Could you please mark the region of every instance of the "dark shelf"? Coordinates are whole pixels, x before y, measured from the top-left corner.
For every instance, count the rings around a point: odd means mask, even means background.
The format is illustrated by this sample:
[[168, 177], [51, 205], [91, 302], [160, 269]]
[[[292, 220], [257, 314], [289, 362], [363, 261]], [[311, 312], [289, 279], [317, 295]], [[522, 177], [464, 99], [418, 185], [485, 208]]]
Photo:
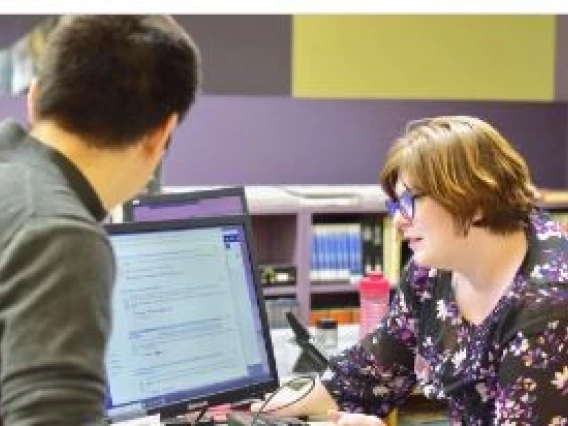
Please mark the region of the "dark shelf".
[[326, 293], [324, 294], [335, 293], [355, 293], [359, 291], [357, 285], [351, 284], [344, 281], [318, 281], [316, 282], [312, 282], [310, 289], [311, 294], [319, 294]]

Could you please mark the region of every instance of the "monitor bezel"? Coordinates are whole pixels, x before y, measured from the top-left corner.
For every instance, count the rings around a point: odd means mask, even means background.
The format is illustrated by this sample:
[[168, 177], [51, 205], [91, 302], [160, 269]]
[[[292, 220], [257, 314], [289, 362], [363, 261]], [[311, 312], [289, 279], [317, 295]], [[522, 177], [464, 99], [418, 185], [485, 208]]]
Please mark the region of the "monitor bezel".
[[279, 380], [268, 321], [264, 298], [256, 261], [254, 242], [250, 217], [246, 215], [231, 215], [225, 216], [205, 217], [159, 221], [124, 222], [104, 225], [109, 236], [141, 232], [141, 233], [225, 226], [242, 226], [247, 245], [249, 261], [262, 333], [269, 370], [269, 378], [264, 382], [189, 399], [158, 407], [149, 408], [144, 410], [146, 415], [158, 414], [162, 417], [174, 417], [198, 409], [221, 404], [239, 402], [257, 398], [262, 398], [268, 393], [274, 392], [279, 387]]
[[230, 187], [191, 190], [186, 190], [179, 192], [164, 192], [153, 194], [145, 194], [137, 196], [127, 201], [123, 206], [123, 220], [130, 222], [138, 222], [134, 216], [135, 209], [144, 206], [159, 206], [165, 204], [180, 203], [178, 204], [197, 202], [204, 199], [216, 199], [236, 196], [240, 198], [242, 209], [242, 215], [249, 215], [245, 189], [243, 186], [232, 186]]

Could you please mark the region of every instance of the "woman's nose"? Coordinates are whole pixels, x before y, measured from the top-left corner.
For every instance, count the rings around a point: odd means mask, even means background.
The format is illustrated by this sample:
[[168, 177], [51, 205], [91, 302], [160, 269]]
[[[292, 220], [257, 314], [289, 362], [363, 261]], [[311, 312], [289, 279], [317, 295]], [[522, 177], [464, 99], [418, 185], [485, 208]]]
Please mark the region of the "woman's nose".
[[393, 223], [394, 227], [400, 231], [401, 230], [406, 226], [408, 226], [409, 222], [410, 222], [406, 217], [406, 216], [402, 214], [400, 209], [398, 210], [397, 210], [393, 217]]

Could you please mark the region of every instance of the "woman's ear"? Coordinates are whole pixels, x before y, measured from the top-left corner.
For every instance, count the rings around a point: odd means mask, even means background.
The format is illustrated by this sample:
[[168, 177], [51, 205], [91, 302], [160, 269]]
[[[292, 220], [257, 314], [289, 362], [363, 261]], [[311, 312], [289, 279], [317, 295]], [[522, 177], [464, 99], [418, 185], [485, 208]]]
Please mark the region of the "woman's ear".
[[477, 208], [476, 211], [471, 220], [471, 224], [473, 225], [477, 225], [483, 222], [484, 216], [482, 210], [479, 208]]
[[480, 226], [483, 224], [483, 219], [484, 219], [482, 211], [478, 208], [476, 212], [466, 224], [464, 228], [464, 237], [466, 237], [469, 233], [470, 228], [473, 226], [473, 227]]

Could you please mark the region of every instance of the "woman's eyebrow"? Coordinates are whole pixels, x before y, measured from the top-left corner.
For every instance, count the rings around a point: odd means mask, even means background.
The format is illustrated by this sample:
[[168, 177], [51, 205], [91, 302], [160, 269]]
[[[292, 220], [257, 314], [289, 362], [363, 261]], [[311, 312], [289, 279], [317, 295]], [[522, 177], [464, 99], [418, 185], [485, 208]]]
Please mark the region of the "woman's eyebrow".
[[402, 184], [402, 185], [404, 188], [403, 192], [409, 191], [408, 192], [412, 193], [412, 189], [407, 183], [402, 180], [400, 181]]
[[401, 192], [397, 191], [397, 187], [396, 189], [395, 187], [394, 194], [396, 200], [400, 199], [400, 197], [406, 192], [410, 190], [403, 184], [404, 186]]
[[410, 185], [409, 185], [403, 180], [400, 181], [405, 189], [406, 192], [407, 190], [410, 194], [414, 194], [421, 191], [414, 188]]

